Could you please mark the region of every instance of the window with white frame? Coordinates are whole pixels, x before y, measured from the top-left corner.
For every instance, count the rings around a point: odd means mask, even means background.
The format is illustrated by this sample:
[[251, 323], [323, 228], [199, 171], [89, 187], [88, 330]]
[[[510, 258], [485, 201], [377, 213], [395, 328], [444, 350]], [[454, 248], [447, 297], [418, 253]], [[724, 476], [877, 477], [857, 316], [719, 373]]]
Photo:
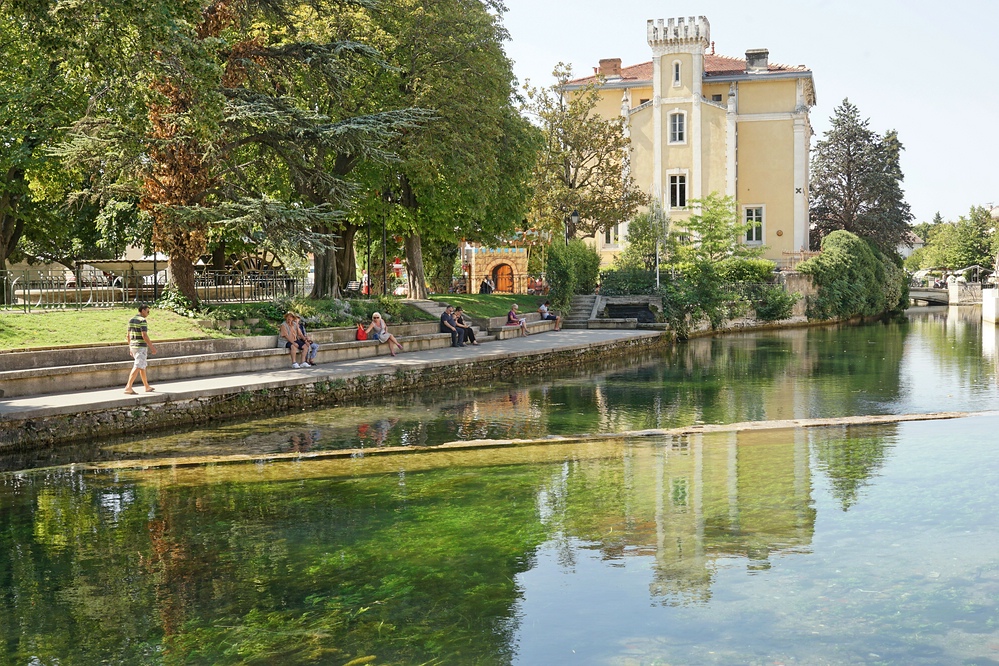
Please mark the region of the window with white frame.
[[678, 175], [669, 175], [670, 201], [670, 208], [684, 208], [687, 204], [687, 190], [686, 175]]
[[669, 113], [669, 143], [685, 143], [685, 113], [681, 112]]
[[672, 83], [673, 87], [681, 87], [681, 61], [674, 61], [672, 67]]
[[609, 228], [604, 231], [604, 245], [614, 245], [618, 244], [619, 240], [619, 226], [617, 224]]
[[745, 242], [748, 244], [762, 244], [763, 240], [763, 206], [748, 206], [744, 208], [744, 220], [746, 224], [746, 229]]

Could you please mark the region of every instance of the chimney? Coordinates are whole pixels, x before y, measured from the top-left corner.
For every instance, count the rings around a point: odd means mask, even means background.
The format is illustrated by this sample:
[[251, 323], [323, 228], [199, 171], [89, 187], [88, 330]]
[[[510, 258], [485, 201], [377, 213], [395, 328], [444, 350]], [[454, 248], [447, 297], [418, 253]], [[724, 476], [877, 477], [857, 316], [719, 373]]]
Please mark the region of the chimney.
[[606, 78], [621, 77], [621, 66], [622, 60], [619, 58], [612, 58], [610, 59], [601, 59], [599, 62], [598, 74]]
[[759, 73], [768, 71], [768, 59], [769, 53], [767, 49], [752, 49], [746, 51], [746, 69], [747, 73]]

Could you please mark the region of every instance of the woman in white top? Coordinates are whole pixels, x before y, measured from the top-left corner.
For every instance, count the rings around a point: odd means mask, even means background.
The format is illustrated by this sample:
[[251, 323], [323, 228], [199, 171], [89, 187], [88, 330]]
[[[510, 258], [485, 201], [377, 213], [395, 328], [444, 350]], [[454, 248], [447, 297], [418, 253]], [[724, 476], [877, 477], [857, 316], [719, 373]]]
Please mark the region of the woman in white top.
[[370, 339], [376, 339], [381, 343], [388, 342], [391, 355], [395, 357], [396, 353], [393, 344], [401, 351], [403, 347], [392, 334], [387, 331], [387, 325], [378, 312], [372, 313], [372, 323], [365, 329]]

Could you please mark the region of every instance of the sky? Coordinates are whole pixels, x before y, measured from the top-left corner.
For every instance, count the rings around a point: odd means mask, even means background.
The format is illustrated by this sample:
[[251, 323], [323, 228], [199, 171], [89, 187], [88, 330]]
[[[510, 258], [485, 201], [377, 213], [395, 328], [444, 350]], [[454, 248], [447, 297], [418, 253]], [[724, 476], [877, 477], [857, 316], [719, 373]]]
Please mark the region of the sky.
[[703, 15], [708, 19], [717, 54], [743, 58], [747, 49], [768, 48], [771, 63], [807, 66], [813, 73], [817, 103], [811, 110], [812, 144], [821, 139], [835, 108], [847, 97], [878, 134], [895, 128], [906, 151], [902, 154], [903, 185], [916, 222], [930, 221], [938, 210], [945, 220], [955, 220], [976, 205], [999, 205], [999, 50], [995, 34], [999, 20], [999, 0], [954, 0], [932, 3], [926, 0], [766, 0], [758, 3], [741, 0], [705, 0], [698, 2], [653, 2], [649, 0], [571, 0], [506, 0], [505, 25], [511, 36], [506, 51], [522, 84], [529, 79], [533, 86], [552, 85], [551, 69], [560, 61], [571, 64], [577, 76], [590, 76], [601, 58], [621, 58], [625, 67], [653, 59], [646, 40], [646, 20]]

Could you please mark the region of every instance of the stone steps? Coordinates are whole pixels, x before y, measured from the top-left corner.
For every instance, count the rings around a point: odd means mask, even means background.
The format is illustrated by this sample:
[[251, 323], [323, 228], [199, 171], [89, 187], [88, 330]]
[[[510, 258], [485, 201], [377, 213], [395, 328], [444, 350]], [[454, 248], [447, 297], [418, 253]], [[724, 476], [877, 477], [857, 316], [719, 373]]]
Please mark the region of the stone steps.
[[563, 328], [578, 329], [586, 329], [591, 316], [593, 306], [596, 301], [597, 295], [577, 295], [573, 297], [569, 313], [563, 316]]

